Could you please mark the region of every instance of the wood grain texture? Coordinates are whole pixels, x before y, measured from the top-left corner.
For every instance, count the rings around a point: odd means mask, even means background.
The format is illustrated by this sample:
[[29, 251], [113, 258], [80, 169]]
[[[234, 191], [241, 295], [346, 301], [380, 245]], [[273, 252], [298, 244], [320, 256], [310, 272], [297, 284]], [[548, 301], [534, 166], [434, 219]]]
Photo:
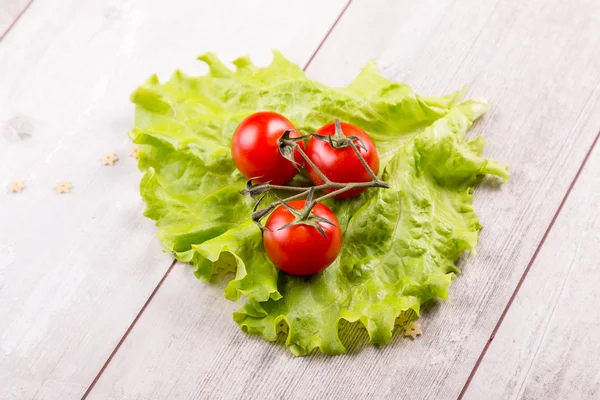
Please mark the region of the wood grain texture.
[[[126, 156], [131, 147], [126, 132], [132, 127], [133, 107], [127, 99], [132, 90], [153, 72], [166, 79], [177, 66], [195, 74], [205, 71], [195, 57], [206, 50], [217, 50], [226, 61], [247, 52], [263, 65], [271, 60], [271, 49], [276, 48], [298, 63], [307, 62], [346, 2], [245, 1], [237, 0], [214, 2], [181, 1], [173, 2], [134, 0], [77, 1], [36, 1], [0, 45], [0, 270], [0, 399], [63, 399], [80, 398], [169, 266], [173, 257], [163, 252], [152, 223], [141, 215], [143, 206], [137, 189], [140, 177], [133, 159]], [[59, 196], [52, 187], [63, 178], [72, 181], [73, 192]], [[116, 152], [120, 159], [115, 166], [103, 167], [99, 159], [106, 152]], [[25, 179], [25, 191], [12, 195], [7, 187], [11, 179]], [[285, 19], [294, 14], [294, 25]], [[249, 30], [247, 20], [254, 22]]]
[[390, 345], [381, 349], [366, 345], [366, 333], [356, 330], [343, 335], [350, 350], [348, 355], [330, 358], [320, 355], [300, 359], [291, 357], [286, 350], [240, 332], [230, 318], [235, 306], [222, 299], [222, 288], [195, 282], [188, 268], [175, 268], [91, 394], [96, 398], [320, 398], [456, 398], [594, 138], [600, 123], [600, 115], [594, 112], [600, 105], [600, 27], [596, 22], [600, 6], [596, 1], [555, 1], [453, 2], [365, 1], [355, 0], [310, 66], [309, 75], [327, 83], [346, 84], [371, 57], [377, 58], [387, 76], [413, 84], [420, 92], [438, 94], [472, 83], [471, 94], [487, 96], [494, 108], [473, 130], [484, 135], [488, 142], [487, 154], [512, 165], [513, 180], [503, 188], [485, 184], [477, 190], [476, 205], [485, 227], [476, 256], [461, 263], [466, 273], [453, 285], [451, 301], [431, 308], [424, 317], [425, 335], [415, 342], [396, 336]]
[[499, 398], [540, 399], [597, 399], [600, 395], [600, 376], [598, 372], [598, 361], [600, 357], [600, 344], [597, 339], [600, 334], [600, 298], [598, 294], [600, 285], [600, 260], [598, 256], [600, 244], [600, 148], [597, 144], [585, 167], [523, 285], [471, 383], [465, 395], [465, 399]]
[[600, 3], [594, 0], [565, 3], [559, 0], [501, 1], [354, 1], [308, 69], [309, 76], [330, 84], [345, 85], [369, 59], [375, 57], [388, 77], [410, 83], [422, 94], [442, 94], [471, 82], [470, 95], [487, 97], [493, 108], [473, 129], [473, 134], [483, 134], [487, 141], [486, 154], [511, 165], [513, 177], [503, 188], [485, 180], [477, 190], [475, 205], [484, 225], [477, 255], [460, 263], [466, 273], [457, 279], [451, 290], [451, 301], [429, 308], [423, 319], [424, 335], [414, 342], [396, 335], [390, 345], [381, 349], [366, 344], [366, 334], [353, 328], [343, 335], [350, 353], [333, 359], [321, 355], [300, 359], [291, 357], [286, 350], [240, 332], [229, 315], [237, 307], [222, 299], [221, 288], [195, 282], [190, 271], [177, 265], [91, 394], [96, 398], [146, 398], [150, 396], [178, 398], [371, 398], [452, 399], [457, 397], [586, 154], [600, 126], [600, 27]]
[[30, 2], [30, 0], [0, 0], [0, 40], [5, 34], [11, 26], [20, 15], [23, 12]]

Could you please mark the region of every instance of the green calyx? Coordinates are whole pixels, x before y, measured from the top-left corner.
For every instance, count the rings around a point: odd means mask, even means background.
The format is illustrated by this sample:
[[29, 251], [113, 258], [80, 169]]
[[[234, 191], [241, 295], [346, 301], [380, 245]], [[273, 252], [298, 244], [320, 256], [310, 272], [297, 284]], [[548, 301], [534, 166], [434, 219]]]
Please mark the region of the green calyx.
[[335, 124], [335, 131], [334, 135], [320, 135], [313, 132], [312, 136], [319, 140], [328, 142], [332, 148], [342, 148], [351, 146], [356, 145], [362, 148], [367, 151], [365, 146], [361, 139], [355, 136], [346, 136], [343, 132], [341, 125], [340, 120], [336, 118], [334, 122]]

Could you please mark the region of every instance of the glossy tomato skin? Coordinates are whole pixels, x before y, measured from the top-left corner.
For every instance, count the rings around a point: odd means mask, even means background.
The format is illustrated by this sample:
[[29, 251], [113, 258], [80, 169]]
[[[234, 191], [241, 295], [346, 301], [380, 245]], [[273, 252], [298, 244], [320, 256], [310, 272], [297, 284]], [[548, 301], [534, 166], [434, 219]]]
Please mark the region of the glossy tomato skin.
[[[244, 119], [237, 128], [233, 136], [231, 150], [235, 165], [246, 178], [256, 178], [254, 182], [269, 182], [279, 185], [285, 184], [295, 176], [298, 171], [294, 165], [280, 154], [277, 142], [286, 129], [294, 129], [289, 137], [296, 137], [300, 136], [291, 122], [282, 115], [274, 112], [257, 112]], [[303, 157], [296, 151], [294, 155], [297, 163], [303, 164]], [[304, 148], [303, 144], [299, 144]]]
[[[327, 177], [333, 182], [343, 183], [354, 182], [368, 182], [372, 180], [371, 176], [361, 163], [359, 159], [351, 147], [337, 148], [332, 148], [329, 143], [317, 139], [313, 137], [309, 141], [306, 148], [306, 153], [311, 160], [319, 169]], [[345, 136], [355, 136], [361, 139], [366, 148], [366, 151], [358, 146], [358, 150], [376, 175], [379, 170], [379, 155], [376, 146], [366, 132], [348, 123], [341, 122], [341, 127]], [[334, 135], [335, 131], [335, 124], [331, 123], [320, 128], [316, 133], [324, 136]], [[306, 167], [309, 176], [315, 185], [319, 185], [324, 183], [320, 177], [308, 163]], [[366, 189], [356, 189], [341, 193], [337, 198], [346, 198], [353, 197], [361, 193]]]
[[[283, 206], [279, 206], [269, 217], [265, 225], [270, 231], [263, 231], [263, 243], [268, 256], [278, 268], [292, 275], [311, 275], [322, 271], [335, 261], [340, 251], [342, 244], [342, 235], [338, 220], [333, 212], [325, 205], [319, 203], [313, 208], [312, 213], [325, 218], [332, 222], [335, 226], [324, 223], [319, 223], [328, 237], [323, 236], [315, 227], [306, 225], [294, 225], [278, 231], [282, 226], [294, 220], [295, 216]], [[290, 206], [296, 209], [301, 209], [305, 204], [305, 200], [291, 201]]]

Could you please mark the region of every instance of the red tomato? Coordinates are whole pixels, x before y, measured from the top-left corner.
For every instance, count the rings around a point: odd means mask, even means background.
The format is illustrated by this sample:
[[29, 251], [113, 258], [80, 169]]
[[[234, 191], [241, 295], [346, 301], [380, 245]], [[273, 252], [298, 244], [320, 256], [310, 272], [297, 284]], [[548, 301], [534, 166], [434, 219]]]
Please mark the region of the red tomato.
[[[308, 156], [321, 172], [333, 182], [341, 183], [358, 182], [368, 182], [373, 180], [351, 147], [333, 148], [328, 143], [312, 137], [307, 144], [306, 151]], [[350, 124], [341, 122], [341, 127], [345, 136], [355, 136], [361, 139], [367, 150], [357, 146], [361, 154], [376, 175], [379, 169], [379, 156], [376, 146], [366, 132]], [[316, 186], [325, 183], [311, 166], [307, 163], [306, 168], [310, 178]], [[335, 135], [335, 124], [331, 123], [320, 128], [316, 133], [324, 136]], [[366, 188], [360, 188], [341, 193], [336, 198], [347, 198], [355, 196], [363, 192]], [[330, 188], [328, 192], [335, 190]]]
[[[232, 154], [235, 165], [246, 178], [256, 178], [255, 182], [265, 182], [269, 181], [273, 184], [282, 185], [292, 179], [298, 171], [293, 163], [283, 157], [280, 153], [277, 141], [281, 137], [285, 130], [294, 129], [289, 137], [299, 137], [300, 135], [290, 121], [280, 114], [272, 112], [257, 112], [244, 119], [237, 128], [232, 138]], [[303, 157], [295, 150], [294, 159], [301, 165], [303, 164]], [[304, 148], [302, 142], [298, 143]]]
[[[337, 257], [340, 251], [342, 243], [342, 235], [338, 220], [333, 212], [325, 205], [319, 203], [311, 210], [312, 214], [326, 218], [336, 225], [318, 222], [328, 237], [325, 237], [313, 226], [299, 224], [290, 226], [281, 230], [277, 230], [296, 218], [285, 206], [279, 206], [269, 217], [265, 225], [270, 231], [263, 231], [263, 240], [266, 253], [274, 264], [280, 269], [292, 275], [308, 275], [317, 273], [328, 267]], [[288, 203], [291, 207], [300, 210], [305, 206], [305, 200], [299, 200]]]

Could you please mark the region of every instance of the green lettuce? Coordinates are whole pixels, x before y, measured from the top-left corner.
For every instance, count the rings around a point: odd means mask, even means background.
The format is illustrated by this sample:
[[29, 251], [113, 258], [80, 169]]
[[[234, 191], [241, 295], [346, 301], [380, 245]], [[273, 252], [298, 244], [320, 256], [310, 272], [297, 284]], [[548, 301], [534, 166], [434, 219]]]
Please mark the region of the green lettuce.
[[[330, 355], [346, 351], [337, 333], [340, 320], [363, 323], [373, 343], [383, 345], [390, 341], [397, 318], [408, 315], [417, 318], [422, 304], [436, 298], [447, 298], [450, 283], [460, 271], [454, 263], [463, 251], [474, 251], [481, 225], [472, 208], [473, 187], [479, 175], [491, 174], [508, 179], [507, 166], [482, 157], [484, 141], [481, 137], [466, 141], [465, 132], [489, 107], [483, 101], [462, 100], [464, 90], [441, 97], [425, 97], [415, 94], [408, 85], [392, 82], [381, 76], [375, 63], [371, 61], [347, 88], [332, 88], [308, 79], [300, 68], [275, 51], [272, 63], [264, 68], [255, 67], [247, 57], [236, 59], [232, 71], [209, 52], [199, 58], [210, 67], [207, 76], [189, 77], [179, 70], [163, 85], [154, 75], [131, 95], [136, 107], [135, 126], [129, 136], [141, 146], [139, 167], [144, 173], [139, 190], [146, 204], [145, 215], [156, 221], [161, 241], [179, 260], [193, 264], [197, 276], [205, 280], [222, 271], [236, 272], [224, 291], [229, 300], [248, 299], [245, 305], [234, 314], [234, 320], [245, 330], [274, 342], [284, 326], [287, 345], [294, 355], [304, 355], [317, 348]], [[376, 141], [382, 160], [379, 175], [392, 186], [387, 190], [371, 189], [351, 200], [331, 200], [326, 203], [336, 213], [345, 236], [341, 255], [326, 271], [308, 278], [290, 276], [275, 269], [263, 250], [261, 232], [249, 219], [254, 202], [238, 193], [246, 179], [235, 169], [230, 152], [231, 136], [241, 119], [261, 109], [283, 113], [297, 128], [311, 132], [336, 118], [361, 127]]]

